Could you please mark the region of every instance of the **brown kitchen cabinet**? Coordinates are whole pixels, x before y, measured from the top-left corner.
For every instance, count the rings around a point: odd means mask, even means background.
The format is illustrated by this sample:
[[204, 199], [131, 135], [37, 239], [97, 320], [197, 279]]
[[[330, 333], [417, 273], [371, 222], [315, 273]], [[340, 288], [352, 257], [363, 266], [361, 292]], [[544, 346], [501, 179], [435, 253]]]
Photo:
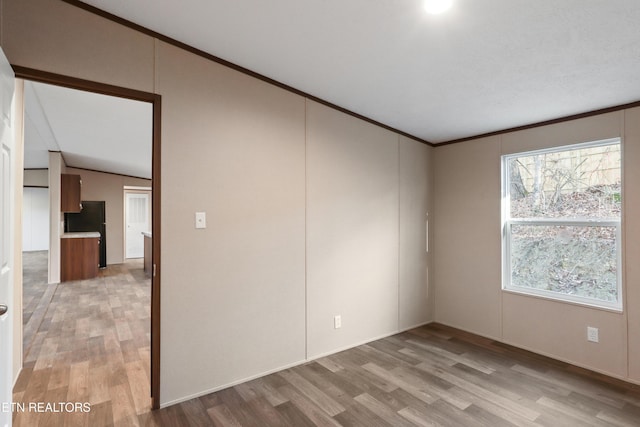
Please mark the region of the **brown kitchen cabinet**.
[[61, 281], [83, 280], [93, 278], [98, 275], [99, 267], [99, 249], [100, 233], [87, 232], [85, 233], [66, 233], [62, 235], [61, 242]]
[[68, 174], [61, 174], [61, 212], [73, 212], [77, 213], [81, 211], [82, 208], [81, 203], [81, 179], [80, 175]]

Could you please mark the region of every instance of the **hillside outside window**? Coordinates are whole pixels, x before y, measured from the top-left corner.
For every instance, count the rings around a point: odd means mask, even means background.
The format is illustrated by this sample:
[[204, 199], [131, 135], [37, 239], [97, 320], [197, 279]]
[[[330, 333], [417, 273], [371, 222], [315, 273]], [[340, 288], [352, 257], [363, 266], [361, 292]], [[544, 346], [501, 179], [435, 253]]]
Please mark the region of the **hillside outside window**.
[[621, 310], [621, 213], [622, 197], [621, 146], [619, 138], [502, 156], [503, 289], [523, 293], [617, 310]]

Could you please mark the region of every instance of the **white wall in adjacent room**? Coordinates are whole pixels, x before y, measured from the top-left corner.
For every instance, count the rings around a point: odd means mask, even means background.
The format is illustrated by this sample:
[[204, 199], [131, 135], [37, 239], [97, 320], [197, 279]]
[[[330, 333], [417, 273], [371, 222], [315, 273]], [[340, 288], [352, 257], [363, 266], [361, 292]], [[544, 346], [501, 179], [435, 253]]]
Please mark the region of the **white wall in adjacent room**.
[[49, 189], [37, 187], [24, 187], [23, 192], [23, 251], [38, 251], [49, 250]]

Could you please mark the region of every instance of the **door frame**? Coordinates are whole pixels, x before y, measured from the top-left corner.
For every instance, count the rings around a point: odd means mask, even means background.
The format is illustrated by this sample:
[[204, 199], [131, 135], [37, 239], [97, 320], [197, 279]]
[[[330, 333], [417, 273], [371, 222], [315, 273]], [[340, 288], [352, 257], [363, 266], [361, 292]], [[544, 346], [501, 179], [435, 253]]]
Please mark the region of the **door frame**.
[[161, 128], [161, 96], [157, 94], [116, 86], [38, 70], [11, 64], [16, 78], [50, 84], [107, 95], [151, 103], [153, 108], [152, 157], [152, 252], [152, 261], [153, 265], [151, 291], [151, 354], [150, 359], [152, 409], [160, 409], [160, 350], [161, 302], [160, 298], [161, 266]]
[[[123, 260], [128, 260], [127, 254], [127, 194], [148, 194], [152, 197], [152, 189], [146, 189], [142, 187], [124, 186], [123, 191]], [[148, 207], [150, 211], [152, 220], [153, 211], [151, 203], [149, 203]], [[149, 200], [153, 200], [152, 198]]]

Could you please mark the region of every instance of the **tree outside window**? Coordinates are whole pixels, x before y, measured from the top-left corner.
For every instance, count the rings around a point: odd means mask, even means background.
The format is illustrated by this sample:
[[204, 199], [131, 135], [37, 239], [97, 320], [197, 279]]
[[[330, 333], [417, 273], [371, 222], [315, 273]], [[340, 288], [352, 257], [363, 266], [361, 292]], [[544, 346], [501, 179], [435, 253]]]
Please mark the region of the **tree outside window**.
[[610, 308], [621, 309], [620, 273], [621, 269], [620, 223], [622, 196], [621, 151], [620, 140], [616, 139], [503, 156], [503, 289]]

